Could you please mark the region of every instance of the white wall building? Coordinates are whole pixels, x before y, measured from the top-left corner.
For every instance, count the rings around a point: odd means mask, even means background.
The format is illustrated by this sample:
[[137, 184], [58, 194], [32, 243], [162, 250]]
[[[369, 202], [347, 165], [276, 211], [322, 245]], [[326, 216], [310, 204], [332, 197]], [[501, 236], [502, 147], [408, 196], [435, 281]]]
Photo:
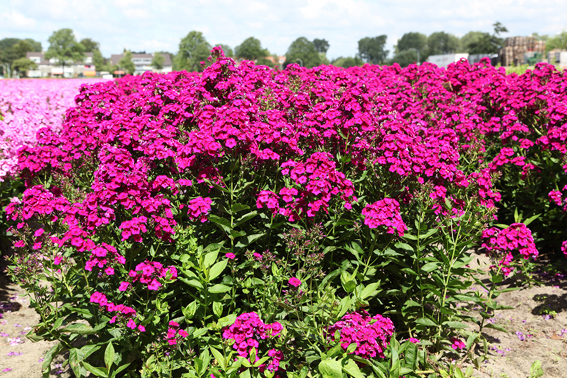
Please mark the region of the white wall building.
[[450, 63], [454, 63], [459, 61], [460, 59], [465, 58], [463, 59], [468, 59], [469, 54], [467, 53], [463, 53], [459, 54], [452, 54], [436, 55], [432, 55], [427, 58], [427, 61], [437, 65], [439, 67], [447, 68]]
[[[135, 70], [134, 75], [140, 75], [148, 71], [163, 73], [167, 73], [172, 72], [172, 63], [170, 54], [161, 54], [164, 59], [163, 63], [163, 67], [160, 71], [151, 66], [151, 64], [155, 54], [144, 54], [132, 53], [132, 61], [135, 66]], [[124, 56], [124, 54], [112, 54], [110, 60], [111, 65], [115, 66], [119, 66], [119, 62]], [[122, 71], [123, 69], [121, 66], [120, 68]]]
[[84, 61], [80, 62], [75, 62], [71, 60], [67, 61], [64, 66], [55, 58], [45, 59], [45, 52], [29, 52], [25, 54], [27, 58], [33, 61], [38, 65], [37, 69], [28, 71], [28, 77], [33, 77], [37, 78], [44, 77], [63, 77], [68, 78], [86, 76], [91, 77], [96, 75], [95, 68], [93, 61], [93, 53], [85, 53]]

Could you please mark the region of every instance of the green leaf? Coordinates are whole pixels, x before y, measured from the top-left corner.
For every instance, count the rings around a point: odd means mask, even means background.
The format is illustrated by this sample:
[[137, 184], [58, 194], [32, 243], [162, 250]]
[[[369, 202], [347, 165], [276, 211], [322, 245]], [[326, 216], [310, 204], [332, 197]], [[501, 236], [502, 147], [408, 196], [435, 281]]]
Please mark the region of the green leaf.
[[231, 314], [218, 320], [217, 324], [221, 327], [225, 327], [234, 324], [234, 323], [236, 319], [236, 314]]
[[505, 224], [494, 224], [494, 226], [495, 226], [502, 229], [507, 229], [509, 226]]
[[208, 291], [211, 293], [223, 293], [227, 292], [231, 290], [231, 287], [221, 284], [217, 284], [211, 287], [210, 287]]
[[360, 370], [358, 366], [354, 360], [349, 359], [345, 365], [343, 367], [343, 371], [349, 375], [356, 378], [365, 378], [365, 376]]
[[508, 331], [503, 327], [499, 325], [491, 323], [487, 323], [489, 324], [485, 324], [485, 328], [490, 328], [498, 330], [503, 332], [508, 333]]
[[245, 210], [250, 209], [250, 206], [238, 203], [232, 204], [231, 211], [235, 213]]
[[195, 301], [192, 302], [184, 308], [182, 310], [183, 315], [184, 315], [187, 320], [191, 319], [195, 314], [197, 310], [198, 306], [197, 302]]
[[113, 378], [121, 372], [130, 366], [131, 363], [127, 363], [119, 367], [115, 370], [114, 371], [112, 375]]
[[460, 322], [452, 321], [445, 321], [447, 322], [443, 322], [442, 325], [448, 328], [455, 329], [463, 329], [468, 328], [468, 325]]
[[410, 341], [406, 341], [406, 343], [409, 343], [406, 348], [404, 355], [405, 355], [405, 359], [408, 365], [415, 369], [417, 366], [417, 356], [418, 358], [417, 349], [417, 345], [413, 343]]
[[34, 343], [37, 342], [44, 340], [44, 337], [39, 335], [34, 331], [30, 331], [30, 332], [26, 334], [26, 338], [27, 338]]
[[95, 334], [106, 326], [106, 322], [98, 324], [95, 328], [93, 328], [86, 324], [80, 323], [74, 323], [67, 326], [60, 330], [62, 332], [66, 332], [84, 335]]
[[544, 372], [540, 365], [542, 365], [540, 360], [535, 360], [531, 366], [530, 371], [530, 378], [538, 378], [543, 376], [544, 374]]
[[395, 245], [396, 248], [398, 248], [413, 252], [414, 252], [414, 248], [410, 245], [406, 243], [398, 242]]
[[432, 262], [425, 264], [422, 268], [421, 266], [421, 270], [428, 273], [432, 271], [437, 269], [439, 266], [439, 264], [434, 262]]
[[230, 221], [214, 214], [210, 214], [206, 217], [214, 223], [223, 230], [228, 233], [230, 233], [231, 229], [232, 229]]
[[380, 364], [377, 365], [379, 366], [371, 365], [374, 372], [379, 378], [388, 378], [386, 374], [388, 374], [387, 370], [382, 370], [383, 368], [384, 367]]
[[99, 377], [107, 377], [108, 372], [106, 368], [103, 368], [95, 367], [84, 361], [83, 362], [83, 366], [89, 371], [95, 375]]
[[470, 350], [473, 344], [478, 336], [478, 334], [477, 333], [473, 333], [467, 338], [466, 345], [466, 349], [467, 351]]
[[409, 299], [404, 304], [403, 308], [415, 307], [419, 307], [422, 305], [417, 302], [413, 300]]
[[428, 326], [437, 326], [437, 324], [430, 319], [426, 317], [421, 317], [423, 318], [418, 318], [416, 321], [416, 323], [421, 325]]
[[75, 348], [74, 348], [70, 350], [69, 355], [69, 363], [76, 377], [79, 378], [82, 376], [81, 371], [81, 367], [80, 363], [84, 359], [84, 355], [83, 354], [79, 349]]
[[361, 299], [365, 299], [375, 294], [377, 289], [380, 285], [380, 282], [376, 282], [368, 285], [362, 291], [361, 295]]
[[213, 302], [213, 312], [217, 317], [221, 317], [222, 316], [223, 308], [222, 304], [219, 302]]
[[207, 333], [209, 329], [206, 327], [198, 329], [194, 332], [193, 332], [192, 336], [193, 338], [197, 338], [201, 336], [202, 336]]
[[258, 213], [257, 211], [253, 211], [246, 214], [237, 220], [235, 226], [239, 226], [255, 217]]
[[226, 370], [227, 366], [227, 362], [225, 358], [222, 353], [221, 353], [216, 349], [210, 346], [209, 347], [209, 348], [218, 364], [222, 367], [223, 370]]
[[109, 342], [105, 350], [104, 359], [106, 367], [106, 368], [110, 370], [110, 369], [113, 364], [115, 360], [115, 350], [113, 345], [112, 342]]
[[59, 343], [55, 345], [45, 354], [44, 359], [42, 366], [42, 370], [44, 378], [49, 378], [51, 368], [50, 370], [51, 361], [52, 362], [54, 357], [60, 353], [65, 350], [65, 349], [62, 343]]
[[343, 350], [342, 347], [341, 343], [337, 343], [337, 344], [327, 351], [326, 354], [329, 357], [334, 357], [342, 353]]
[[431, 228], [433, 229], [429, 229], [428, 232], [422, 235], [419, 235], [419, 239], [426, 239], [439, 231], [439, 228]]
[[260, 233], [262, 234], [256, 234], [248, 235], [247, 240], [248, 244], [251, 244], [266, 234], [264, 233]]
[[200, 290], [203, 290], [204, 288], [200, 281], [196, 279], [188, 279], [183, 277], [179, 277], [178, 275], [178, 279], [189, 286], [193, 287]]
[[226, 267], [228, 263], [228, 259], [225, 258], [212, 266], [209, 272], [209, 281], [211, 281], [218, 277], [224, 270]]
[[337, 317], [340, 318], [347, 312], [352, 304], [352, 300], [349, 296], [345, 296], [341, 301], [341, 306], [340, 311]]
[[351, 343], [348, 347], [346, 351], [347, 354], [351, 354], [356, 350], [357, 346], [357, 344], [355, 343]]
[[356, 273], [351, 275], [345, 271], [344, 270], [341, 274], [341, 282], [344, 289], [347, 293], [351, 293], [356, 287], [356, 278], [355, 280]]
[[332, 359], [327, 359], [321, 361], [318, 366], [319, 371], [324, 377], [333, 378], [342, 378], [343, 376], [342, 371], [342, 367], [339, 361]]
[[527, 226], [533, 222], [535, 220], [540, 217], [541, 214], [536, 214], [538, 215], [535, 215], [529, 218], [523, 222], [525, 226]]
[[212, 266], [215, 262], [218, 256], [219, 252], [218, 248], [217, 250], [211, 252], [206, 254], [204, 258], [203, 263], [204, 269], [207, 269]]

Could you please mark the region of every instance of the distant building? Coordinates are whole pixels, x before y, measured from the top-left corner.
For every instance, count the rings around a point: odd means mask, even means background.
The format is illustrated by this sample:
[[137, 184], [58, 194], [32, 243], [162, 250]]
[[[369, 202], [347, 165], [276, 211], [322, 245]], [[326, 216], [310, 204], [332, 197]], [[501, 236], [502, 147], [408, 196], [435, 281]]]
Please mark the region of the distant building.
[[[140, 75], [148, 71], [163, 73], [167, 73], [172, 72], [172, 62], [170, 54], [165, 53], [161, 54], [164, 59], [163, 65], [163, 69], [157, 70], [151, 65], [153, 58], [155, 54], [148, 54], [132, 53], [132, 61], [135, 66], [135, 70], [134, 75]], [[110, 60], [111, 66], [118, 66], [119, 61], [124, 57], [124, 54], [112, 54]]]
[[271, 64], [277, 65], [281, 68], [283, 68], [283, 64], [285, 63], [286, 59], [286, 57], [284, 56], [278, 56], [277, 60], [272, 56], [268, 56], [264, 58], [269, 61], [273, 63]]
[[468, 59], [469, 55], [470, 54], [464, 53], [460, 53], [462, 54], [452, 54], [436, 55], [432, 55], [427, 58], [427, 61], [431, 63], [435, 64], [439, 67], [442, 67], [447, 68], [449, 64], [457, 62], [461, 59]]
[[57, 58], [45, 59], [45, 52], [27, 52], [25, 57], [37, 63], [37, 69], [28, 71], [28, 77], [40, 78], [43, 77], [63, 77], [67, 78], [89, 76], [95, 76], [96, 74], [95, 67], [93, 63], [93, 53], [85, 53], [85, 57], [83, 61], [79, 61], [75, 62], [70, 60], [66, 62], [65, 66], [61, 65]]

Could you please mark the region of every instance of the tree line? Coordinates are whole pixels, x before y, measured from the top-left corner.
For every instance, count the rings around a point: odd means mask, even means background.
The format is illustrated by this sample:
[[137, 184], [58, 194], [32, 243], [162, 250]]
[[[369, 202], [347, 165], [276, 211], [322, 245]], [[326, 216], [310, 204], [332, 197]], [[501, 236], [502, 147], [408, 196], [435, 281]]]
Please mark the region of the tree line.
[[[492, 33], [476, 31], [469, 32], [460, 38], [452, 34], [441, 31], [428, 35], [418, 32], [407, 32], [398, 40], [390, 57], [390, 51], [386, 49], [387, 35], [361, 38], [358, 42], [358, 53], [351, 57], [339, 57], [329, 61], [326, 54], [330, 46], [329, 40], [316, 38], [313, 41], [301, 36], [292, 42], [285, 54], [286, 59], [283, 65], [296, 64], [310, 68], [324, 64], [331, 64], [345, 68], [362, 65], [366, 63], [391, 65], [396, 63], [403, 67], [416, 62], [418, 58], [422, 62], [432, 55], [456, 53], [483, 54], [497, 53], [504, 43], [502, 34], [508, 31], [500, 22], [495, 22]], [[180, 40], [177, 53], [163, 51], [155, 53], [151, 65], [157, 69], [163, 68], [164, 60], [163, 54], [170, 54], [174, 70], [201, 71], [206, 67], [210, 51], [215, 46], [220, 46], [228, 57], [251, 60], [260, 65], [274, 66], [279, 64], [279, 56], [264, 48], [260, 40], [252, 36], [246, 39], [234, 49], [225, 44], [211, 45], [200, 31], [192, 31]], [[117, 64], [113, 64], [102, 56], [99, 43], [88, 37], [78, 41], [71, 29], [61, 29], [54, 32], [48, 40], [49, 46], [45, 55], [46, 59], [55, 58], [64, 64], [71, 61], [82, 61], [87, 53], [93, 53], [93, 63], [97, 71], [107, 71], [112, 72], [120, 70], [132, 74], [136, 68], [131, 60], [133, 52], [124, 48], [124, 56]], [[40, 42], [29, 39], [5, 38], [0, 41], [0, 75], [9, 66], [14, 71], [22, 74], [37, 67], [35, 63], [26, 57], [26, 52], [42, 52], [42, 46]], [[554, 36], [531, 34], [535, 37], [546, 42], [546, 51], [567, 48], [567, 30]]]

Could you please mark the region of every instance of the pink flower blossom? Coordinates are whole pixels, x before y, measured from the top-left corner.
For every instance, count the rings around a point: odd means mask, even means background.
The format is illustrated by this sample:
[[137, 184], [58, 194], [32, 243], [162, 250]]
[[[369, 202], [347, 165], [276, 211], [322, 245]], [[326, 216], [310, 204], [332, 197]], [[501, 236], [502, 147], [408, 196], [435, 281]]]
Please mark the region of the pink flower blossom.
[[293, 277], [289, 279], [288, 284], [295, 287], [299, 287], [301, 285], [301, 281], [295, 277]]

